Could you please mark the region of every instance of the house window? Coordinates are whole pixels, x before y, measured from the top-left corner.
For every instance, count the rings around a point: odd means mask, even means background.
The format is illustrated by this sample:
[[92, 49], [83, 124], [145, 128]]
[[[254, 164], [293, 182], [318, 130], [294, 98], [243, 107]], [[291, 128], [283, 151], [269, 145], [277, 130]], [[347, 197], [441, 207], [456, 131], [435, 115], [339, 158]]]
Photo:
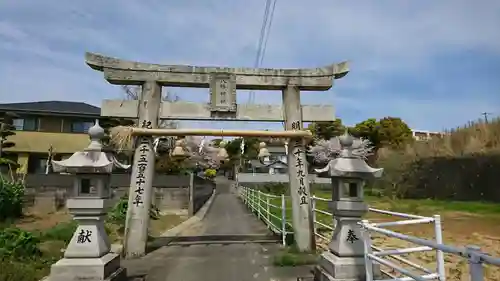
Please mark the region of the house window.
[[15, 118], [17, 119], [13, 119], [13, 126], [14, 126], [16, 130], [23, 131], [36, 131], [38, 128], [38, 119], [36, 118]]
[[45, 158], [34, 156], [29, 160], [28, 167], [28, 173], [43, 174], [46, 172], [47, 159]]
[[15, 130], [22, 131], [24, 127], [24, 119], [13, 119], [13, 125], [15, 128]]
[[71, 126], [71, 132], [76, 133], [87, 133], [90, 127], [91, 127], [95, 124], [92, 122], [73, 122]]

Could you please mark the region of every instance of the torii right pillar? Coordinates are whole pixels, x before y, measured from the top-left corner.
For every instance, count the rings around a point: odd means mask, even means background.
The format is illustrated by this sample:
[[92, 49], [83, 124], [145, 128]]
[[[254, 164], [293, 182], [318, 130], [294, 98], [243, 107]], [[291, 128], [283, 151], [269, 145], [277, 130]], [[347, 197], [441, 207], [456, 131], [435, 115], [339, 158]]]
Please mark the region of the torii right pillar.
[[[292, 204], [292, 221], [295, 243], [299, 251], [304, 252], [309, 252], [315, 249], [315, 237], [312, 212], [310, 204], [310, 193], [307, 164], [305, 156], [305, 148], [304, 141], [301, 137], [300, 139], [290, 139], [287, 148], [287, 159], [288, 165], [290, 193]], [[295, 85], [288, 85], [283, 91], [283, 101], [285, 120], [285, 130], [302, 130], [302, 116], [299, 87]]]

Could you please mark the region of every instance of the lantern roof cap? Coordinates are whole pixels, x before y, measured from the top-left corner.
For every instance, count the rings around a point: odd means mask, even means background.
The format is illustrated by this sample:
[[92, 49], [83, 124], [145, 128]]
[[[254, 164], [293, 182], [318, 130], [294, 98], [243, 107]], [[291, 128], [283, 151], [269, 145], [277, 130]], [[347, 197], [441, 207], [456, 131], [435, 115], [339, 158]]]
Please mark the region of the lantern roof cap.
[[72, 156], [67, 159], [59, 161], [52, 160], [52, 165], [55, 172], [78, 173], [111, 173], [114, 168], [126, 169], [130, 168], [130, 165], [126, 165], [119, 162], [113, 154], [108, 152], [104, 152], [102, 141], [106, 134], [104, 129], [99, 125], [99, 121], [97, 119], [95, 123], [88, 131], [90, 141], [89, 146], [82, 151], [75, 152]]

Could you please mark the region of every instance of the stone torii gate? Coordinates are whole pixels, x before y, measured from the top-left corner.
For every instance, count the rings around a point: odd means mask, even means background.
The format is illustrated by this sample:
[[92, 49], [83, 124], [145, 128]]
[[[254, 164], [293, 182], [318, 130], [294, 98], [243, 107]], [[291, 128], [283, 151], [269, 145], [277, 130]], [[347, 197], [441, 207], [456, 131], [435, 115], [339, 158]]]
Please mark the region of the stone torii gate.
[[[311, 69], [274, 69], [205, 67], [181, 65], [162, 65], [128, 61], [86, 52], [86, 62], [91, 68], [104, 72], [104, 77], [109, 83], [117, 85], [142, 85], [140, 100], [104, 100], [101, 110], [101, 116], [132, 118], [138, 118], [139, 123], [143, 128], [152, 129], [157, 128], [159, 119], [187, 120], [217, 120], [285, 122], [285, 130], [302, 130], [302, 122], [323, 121], [334, 121], [334, 110], [332, 106], [324, 105], [300, 105], [300, 91], [326, 91], [332, 87], [334, 79], [343, 78], [349, 71], [347, 62]], [[144, 255], [149, 221], [149, 212], [152, 193], [152, 180], [154, 173], [154, 155], [152, 148], [152, 139], [148, 137], [141, 140], [136, 148], [132, 172], [124, 244], [125, 257], [135, 257]], [[312, 216], [309, 204], [309, 184], [307, 180], [307, 171], [303, 138], [291, 138], [288, 147], [289, 179], [292, 202], [292, 219], [296, 245], [302, 251], [311, 250], [314, 246], [314, 238]], [[209, 104], [179, 101], [173, 102], [161, 102], [161, 94], [162, 86], [205, 88], [210, 88], [210, 100]], [[236, 104], [236, 89], [245, 90], [282, 90], [283, 106], [269, 105]]]

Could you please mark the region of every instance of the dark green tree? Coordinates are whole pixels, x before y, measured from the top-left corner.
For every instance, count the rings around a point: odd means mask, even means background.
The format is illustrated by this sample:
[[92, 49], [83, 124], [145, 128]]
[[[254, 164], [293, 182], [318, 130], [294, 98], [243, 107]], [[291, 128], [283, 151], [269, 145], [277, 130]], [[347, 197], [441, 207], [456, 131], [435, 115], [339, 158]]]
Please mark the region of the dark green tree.
[[11, 141], [8, 140], [8, 137], [15, 135], [15, 128], [13, 124], [13, 120], [17, 117], [14, 113], [7, 112], [5, 112], [1, 114], [0, 119], [0, 158], [2, 158], [4, 149], [14, 147], [15, 143]]
[[227, 143], [225, 148], [231, 160], [232, 159], [239, 159], [241, 155], [241, 147], [242, 138], [235, 138]]
[[244, 139], [244, 152], [243, 159], [256, 159], [258, 152], [259, 139], [251, 137], [247, 137], [243, 138], [236, 138], [228, 142], [225, 147], [231, 159], [232, 158], [239, 159], [241, 156], [241, 143]]
[[380, 123], [374, 118], [370, 118], [357, 124], [352, 128], [349, 129], [349, 132], [353, 135], [359, 138], [362, 138], [367, 139], [371, 142], [374, 147], [379, 148], [381, 144], [379, 133], [379, 131]]
[[400, 118], [394, 117], [385, 117], [377, 121], [375, 118], [370, 118], [355, 125], [350, 131], [354, 136], [368, 139], [377, 149], [384, 146], [386, 147], [399, 148], [409, 142], [413, 141], [412, 132], [408, 125]]
[[257, 158], [259, 151], [259, 147], [260, 141], [258, 138], [254, 137], [248, 137], [244, 138], [245, 143], [244, 152], [244, 159], [257, 159]]
[[328, 140], [334, 137], [339, 136], [343, 134], [345, 130], [345, 126], [342, 124], [342, 120], [341, 119], [337, 119], [333, 121], [326, 121], [314, 122], [309, 125], [308, 128], [313, 134], [316, 139], [319, 139]]
[[413, 141], [412, 132], [408, 125], [400, 118], [394, 117], [385, 117], [379, 120], [379, 136], [382, 146], [389, 146], [393, 148], [400, 148], [406, 144]]

